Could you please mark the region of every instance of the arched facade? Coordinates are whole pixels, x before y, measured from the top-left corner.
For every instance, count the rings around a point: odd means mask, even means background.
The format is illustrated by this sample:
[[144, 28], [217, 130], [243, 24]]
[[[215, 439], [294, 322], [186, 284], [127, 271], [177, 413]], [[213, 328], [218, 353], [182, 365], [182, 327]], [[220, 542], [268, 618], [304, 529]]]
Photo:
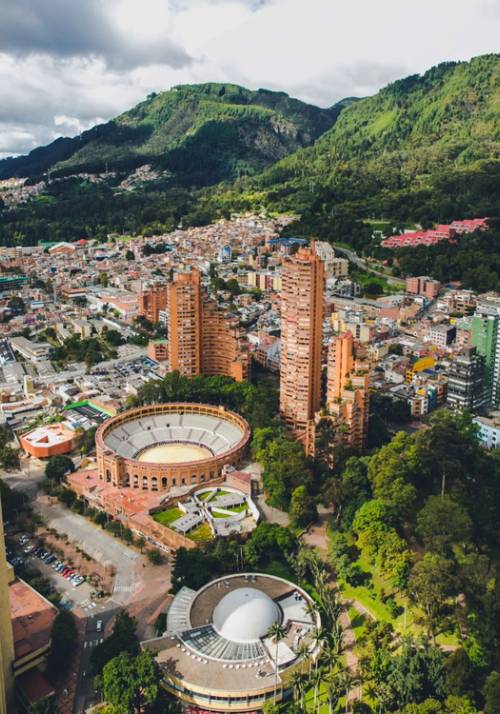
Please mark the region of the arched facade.
[[[186, 403], [168, 403], [143, 406], [120, 414], [104, 422], [96, 431], [96, 452], [99, 478], [118, 487], [124, 487], [139, 491], [164, 492], [172, 488], [207, 484], [220, 478], [224, 465], [234, 465], [240, 462], [245, 453], [250, 437], [250, 430], [247, 421], [237, 414], [219, 407], [204, 404]], [[111, 449], [109, 436], [124, 426], [126, 430], [128, 425], [141, 423], [141, 419], [152, 417], [163, 419], [173, 416], [196, 415], [208, 417], [223, 426], [227, 424], [236, 427], [238, 431], [238, 438], [233, 440], [226, 450], [219, 451], [208, 458], [196, 461], [175, 463], [153, 463], [123, 456], [120, 452], [125, 450], [119, 447]]]

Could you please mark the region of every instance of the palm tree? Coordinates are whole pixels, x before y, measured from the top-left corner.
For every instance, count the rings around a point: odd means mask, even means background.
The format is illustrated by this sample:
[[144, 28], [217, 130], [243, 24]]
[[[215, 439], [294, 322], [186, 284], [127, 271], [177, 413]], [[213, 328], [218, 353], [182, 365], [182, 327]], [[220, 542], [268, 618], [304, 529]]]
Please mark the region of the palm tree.
[[318, 701], [318, 692], [322, 683], [325, 678], [324, 672], [320, 669], [319, 671], [317, 668], [313, 674], [312, 678], [314, 689], [314, 700], [313, 709], [315, 712], [317, 707]]
[[[324, 642], [326, 638], [326, 634], [323, 628], [314, 628], [310, 633], [311, 638], [314, 644], [315, 648], [319, 646]], [[319, 658], [320, 657], [316, 656], [315, 663], [315, 672], [317, 672], [317, 667]]]
[[301, 671], [296, 670], [292, 674], [290, 678], [290, 682], [293, 688], [293, 700], [295, 704], [300, 700], [301, 709], [304, 709], [304, 702], [305, 684], [308, 678]]
[[275, 645], [275, 671], [274, 694], [274, 704], [276, 704], [277, 692], [278, 670], [278, 650], [279, 642], [283, 640], [286, 636], [286, 630], [281, 624], [276, 622], [269, 629], [267, 635], [268, 638], [274, 641]]
[[[311, 667], [311, 660], [309, 646], [305, 641], [302, 641], [297, 648], [296, 652], [299, 658], [302, 658], [302, 663], [307, 661], [309, 664], [308, 670], [310, 675]], [[303, 665], [301, 670], [303, 673]]]

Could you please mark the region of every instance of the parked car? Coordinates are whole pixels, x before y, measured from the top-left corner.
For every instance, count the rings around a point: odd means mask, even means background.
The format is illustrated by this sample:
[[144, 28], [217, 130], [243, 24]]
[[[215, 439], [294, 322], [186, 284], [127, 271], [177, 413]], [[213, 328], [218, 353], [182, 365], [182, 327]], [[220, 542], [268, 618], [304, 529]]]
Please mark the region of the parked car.
[[55, 555], [52, 554], [44, 560], [47, 565], [50, 565], [56, 561], [57, 560]]
[[34, 545], [32, 544], [28, 544], [23, 550], [23, 552], [27, 554], [32, 552], [31, 551], [34, 549]]
[[78, 578], [74, 580], [74, 587], [77, 587], [81, 585], [85, 580], [86, 579], [82, 576], [79, 576]]
[[96, 624], [96, 632], [101, 633], [103, 629], [103, 624], [102, 620], [98, 620]]

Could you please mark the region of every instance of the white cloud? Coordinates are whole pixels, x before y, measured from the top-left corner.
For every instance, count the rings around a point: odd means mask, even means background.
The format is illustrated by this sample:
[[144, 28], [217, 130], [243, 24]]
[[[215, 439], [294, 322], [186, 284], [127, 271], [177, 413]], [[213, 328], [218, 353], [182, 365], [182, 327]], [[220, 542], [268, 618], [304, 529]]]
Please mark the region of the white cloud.
[[230, 81], [254, 88], [263, 87], [283, 90], [306, 101], [328, 106], [345, 96], [363, 96], [374, 92], [389, 81], [423, 70], [441, 61], [462, 59], [497, 50], [500, 33], [499, 0], [419, 0], [418, 4], [393, 0], [350, 0], [349, 4], [333, 0], [144, 0], [15, 0], [3, 14], [0, 30], [0, 121], [1, 152], [15, 153], [28, 150], [60, 133], [72, 134], [128, 109], [152, 91], [161, 91], [175, 84], [187, 82]]

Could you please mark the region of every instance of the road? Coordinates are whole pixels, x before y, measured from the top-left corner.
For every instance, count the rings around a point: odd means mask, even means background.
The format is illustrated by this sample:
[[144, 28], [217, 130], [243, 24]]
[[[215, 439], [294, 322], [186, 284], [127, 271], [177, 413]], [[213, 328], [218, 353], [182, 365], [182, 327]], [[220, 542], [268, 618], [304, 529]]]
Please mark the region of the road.
[[386, 279], [389, 284], [397, 286], [403, 286], [403, 280], [387, 275], [387, 274], [372, 267], [370, 265], [367, 261], [359, 257], [356, 253], [349, 249], [333, 244], [334, 249], [345, 256], [353, 263], [363, 270]]
[[[111, 597], [105, 601], [93, 601], [90, 596], [92, 589], [86, 582], [77, 589], [37, 558], [33, 557], [34, 564], [53, 584], [56, 589], [80, 611], [84, 627], [84, 638], [81, 646], [79, 672], [75, 672], [76, 680], [76, 691], [74, 699], [73, 714], [80, 714], [99, 701], [90, 673], [90, 660], [92, 651], [109, 633], [109, 624], [114, 618], [117, 612], [131, 600], [135, 589], [141, 589], [142, 583], [137, 581], [135, 571], [138, 563], [145, 562], [145, 558], [81, 516], [70, 511], [58, 503], [50, 504], [41, 499], [37, 499], [38, 484], [45, 478], [44, 472], [45, 464], [36, 460], [32, 459], [23, 461], [21, 471], [17, 473], [2, 473], [1, 477], [14, 490], [24, 492], [32, 503], [33, 509], [42, 516], [47, 525], [61, 533], [66, 533], [70, 541], [77, 545], [95, 560], [105, 565], [112, 564], [115, 569], [114, 587]], [[97, 623], [100, 619], [103, 624], [102, 632], [97, 632]]]

